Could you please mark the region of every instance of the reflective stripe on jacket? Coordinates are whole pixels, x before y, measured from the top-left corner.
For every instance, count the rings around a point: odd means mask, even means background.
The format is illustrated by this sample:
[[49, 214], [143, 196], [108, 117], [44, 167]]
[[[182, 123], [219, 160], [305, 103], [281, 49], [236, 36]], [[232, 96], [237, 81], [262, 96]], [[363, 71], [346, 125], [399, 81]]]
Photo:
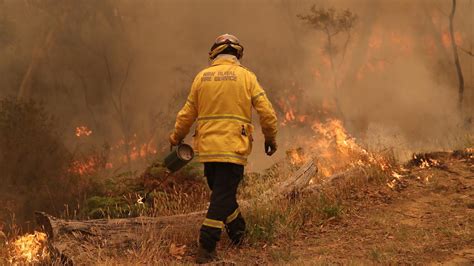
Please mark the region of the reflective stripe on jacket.
[[212, 65], [199, 73], [194, 80], [190, 93], [184, 106], [177, 116], [174, 134], [178, 139], [182, 139], [188, 134], [193, 122], [197, 120], [196, 131], [194, 137], [194, 146], [200, 162], [227, 162], [245, 165], [252, 148], [253, 125], [251, 120], [252, 106], [255, 108], [260, 118], [261, 127], [266, 140], [275, 139], [277, 132], [277, 119], [273, 108], [264, 91], [258, 82], [256, 77], [252, 72], [241, 66], [236, 57], [228, 55], [220, 55], [213, 61]]

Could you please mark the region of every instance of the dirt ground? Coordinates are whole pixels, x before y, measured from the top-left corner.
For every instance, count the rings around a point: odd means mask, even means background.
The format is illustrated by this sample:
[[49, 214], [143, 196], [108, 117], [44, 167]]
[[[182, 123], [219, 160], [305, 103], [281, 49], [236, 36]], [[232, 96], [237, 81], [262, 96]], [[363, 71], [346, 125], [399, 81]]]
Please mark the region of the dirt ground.
[[[367, 264], [429, 264], [474, 265], [474, 158], [458, 158], [451, 156], [439, 160], [437, 166], [421, 167], [417, 165], [406, 168], [396, 190], [383, 185], [372, 185], [353, 193], [350, 199], [345, 203], [345, 212], [340, 218], [329, 220], [317, 225], [307, 225], [307, 229], [292, 240], [282, 240], [270, 245], [259, 247], [244, 247], [240, 249], [221, 249], [220, 255], [226, 261], [242, 264]], [[193, 253], [186, 260], [191, 261]]]

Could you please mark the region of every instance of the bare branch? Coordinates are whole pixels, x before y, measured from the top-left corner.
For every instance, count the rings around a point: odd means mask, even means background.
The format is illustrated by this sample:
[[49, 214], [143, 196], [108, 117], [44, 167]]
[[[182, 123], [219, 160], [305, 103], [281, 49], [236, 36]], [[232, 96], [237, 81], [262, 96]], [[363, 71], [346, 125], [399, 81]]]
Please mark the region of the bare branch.
[[347, 32], [347, 37], [345, 42], [343, 46], [343, 50], [342, 52], [340, 64], [339, 63], [338, 70], [341, 67], [344, 61], [348, 46], [349, 43], [351, 39], [351, 32], [349, 29]]
[[128, 79], [130, 68], [132, 63], [132, 59], [129, 59], [128, 63], [127, 64], [125, 75], [123, 79], [119, 88], [119, 96], [120, 106], [122, 106], [122, 102], [123, 90], [126, 83]]
[[111, 70], [108, 58], [105, 51], [104, 51], [103, 55], [104, 61], [106, 67], [107, 73], [107, 79], [109, 86], [110, 89], [112, 89], [112, 77]]
[[[106, 68], [107, 76], [107, 80], [109, 87], [110, 90], [113, 90], [113, 83], [111, 70], [108, 58], [104, 50], [103, 57]], [[112, 94], [111, 99], [111, 101], [113, 105], [115, 110], [120, 113], [120, 109], [119, 105], [114, 98]]]

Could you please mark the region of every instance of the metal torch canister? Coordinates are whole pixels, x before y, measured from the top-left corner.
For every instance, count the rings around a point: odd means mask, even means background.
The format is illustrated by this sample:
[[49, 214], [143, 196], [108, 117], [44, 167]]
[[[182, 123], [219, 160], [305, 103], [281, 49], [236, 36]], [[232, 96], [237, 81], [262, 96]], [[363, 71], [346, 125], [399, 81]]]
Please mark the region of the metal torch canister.
[[164, 166], [172, 173], [177, 171], [182, 168], [191, 161], [194, 157], [194, 153], [193, 148], [189, 145], [182, 143], [175, 147], [171, 152], [171, 153], [166, 156], [164, 160]]

